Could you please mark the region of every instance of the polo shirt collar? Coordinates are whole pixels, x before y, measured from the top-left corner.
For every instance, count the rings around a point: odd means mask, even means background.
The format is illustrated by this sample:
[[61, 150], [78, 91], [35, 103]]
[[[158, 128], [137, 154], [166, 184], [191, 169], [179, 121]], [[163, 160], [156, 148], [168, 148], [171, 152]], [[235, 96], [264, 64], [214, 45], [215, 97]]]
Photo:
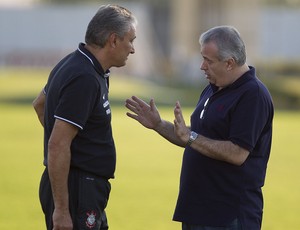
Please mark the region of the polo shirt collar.
[[246, 72], [232, 84], [228, 87], [233, 88], [237, 88], [242, 85], [246, 82], [252, 80], [255, 76], [256, 78], [255, 68], [251, 66], [249, 66], [249, 70]]
[[80, 43], [77, 50], [83, 55], [91, 62], [95, 69], [100, 75], [106, 77], [104, 78], [108, 78], [110, 74], [110, 70], [108, 69], [105, 73], [101, 65], [91, 52], [86, 49], [84, 43]]
[[[256, 72], [254, 67], [253, 66], [249, 66], [249, 70], [243, 74], [243, 75], [230, 85], [223, 89], [227, 89], [230, 88], [232, 89], [237, 88], [241, 85], [242, 85], [246, 82], [252, 79], [256, 76]], [[216, 85], [212, 84], [210, 84], [213, 91], [213, 92], [217, 92], [218, 91], [218, 87]]]

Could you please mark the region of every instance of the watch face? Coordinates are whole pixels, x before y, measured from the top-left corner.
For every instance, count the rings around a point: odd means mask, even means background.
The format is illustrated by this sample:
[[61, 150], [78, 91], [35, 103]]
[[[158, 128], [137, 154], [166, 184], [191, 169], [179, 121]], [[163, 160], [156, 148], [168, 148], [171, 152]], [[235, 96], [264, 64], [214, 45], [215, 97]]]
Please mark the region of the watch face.
[[192, 131], [191, 134], [190, 138], [193, 140], [195, 140], [197, 138], [198, 134]]
[[189, 139], [187, 143], [188, 146], [191, 145], [192, 142], [195, 141], [198, 136], [199, 135], [195, 132], [192, 131], [191, 130]]

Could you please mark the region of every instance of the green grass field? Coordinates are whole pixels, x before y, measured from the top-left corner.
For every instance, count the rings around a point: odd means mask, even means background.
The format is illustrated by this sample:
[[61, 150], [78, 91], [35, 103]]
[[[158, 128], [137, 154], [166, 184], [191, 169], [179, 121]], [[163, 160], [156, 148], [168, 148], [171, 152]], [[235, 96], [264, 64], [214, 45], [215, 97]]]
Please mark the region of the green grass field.
[[[119, 77], [111, 80], [111, 97], [116, 103], [112, 102], [113, 126], [118, 156], [116, 179], [112, 180], [112, 191], [107, 211], [111, 230], [176, 230], [180, 230], [180, 224], [171, 220], [177, 197], [182, 154], [182, 149], [174, 146], [165, 141], [152, 131], [145, 129], [134, 121], [126, 117], [126, 110], [119, 102], [134, 94], [150, 97], [156, 95], [154, 86], [140, 83], [124, 78]], [[43, 131], [30, 104], [32, 97], [38, 93], [45, 83], [48, 71], [33, 71], [16, 70], [6, 71], [0, 70], [0, 119], [1, 123], [0, 142], [0, 230], [23, 229], [45, 229], [43, 217], [38, 198], [38, 188], [40, 176], [43, 170], [42, 161], [42, 149]], [[300, 212], [300, 185], [299, 181], [300, 169], [299, 164], [300, 160], [299, 149], [300, 112], [294, 112], [276, 111], [274, 123], [274, 134], [272, 150], [264, 191], [265, 197], [265, 204], [263, 226], [263, 230], [299, 230], [300, 222], [298, 216]], [[173, 120], [172, 108], [159, 106], [162, 117]], [[193, 108], [183, 106], [184, 114], [187, 120]], [[168, 88], [163, 91], [168, 92]]]

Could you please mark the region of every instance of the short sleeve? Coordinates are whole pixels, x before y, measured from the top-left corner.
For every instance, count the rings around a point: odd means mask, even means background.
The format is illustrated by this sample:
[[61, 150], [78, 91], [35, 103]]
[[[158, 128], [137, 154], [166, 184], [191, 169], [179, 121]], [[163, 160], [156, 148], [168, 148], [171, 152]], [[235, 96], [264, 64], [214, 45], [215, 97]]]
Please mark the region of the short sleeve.
[[57, 106], [54, 114], [55, 118], [63, 120], [72, 124], [83, 130], [85, 124], [93, 109], [100, 94], [99, 95], [100, 88], [97, 79], [93, 76], [85, 75], [81, 75], [74, 78], [67, 84], [61, 89], [61, 94], [59, 98], [58, 106]]
[[270, 105], [266, 99], [266, 96], [262, 90], [259, 88], [256, 90], [249, 91], [242, 96], [232, 115], [230, 130], [230, 135], [229, 139], [234, 143], [250, 151], [252, 151], [256, 144], [270, 116]]

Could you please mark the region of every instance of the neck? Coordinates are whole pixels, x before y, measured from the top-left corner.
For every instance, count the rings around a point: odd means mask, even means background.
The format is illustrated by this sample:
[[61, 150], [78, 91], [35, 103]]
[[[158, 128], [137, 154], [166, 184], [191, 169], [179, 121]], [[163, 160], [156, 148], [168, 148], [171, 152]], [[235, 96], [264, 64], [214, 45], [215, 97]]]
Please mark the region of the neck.
[[240, 77], [245, 73], [248, 71], [249, 71], [249, 66], [246, 64], [245, 64], [239, 68], [238, 71], [239, 77]]
[[233, 77], [232, 78], [231, 84], [241, 77], [242, 75], [248, 71], [249, 71], [249, 68], [247, 64], [245, 64], [241, 66], [234, 69], [232, 73], [231, 73]]
[[105, 59], [103, 58], [105, 55], [105, 49], [92, 44], [90, 45], [91, 44], [86, 44], [85, 47], [88, 51], [92, 53], [93, 55], [101, 65], [105, 73], [110, 67], [109, 64], [105, 62]]
[[230, 80], [226, 83], [229, 83], [223, 86], [220, 86], [218, 90], [220, 90], [232, 84], [238, 79], [245, 73], [250, 70], [249, 69], [249, 68], [247, 64], [243, 64], [245, 65], [236, 68], [229, 72]]

